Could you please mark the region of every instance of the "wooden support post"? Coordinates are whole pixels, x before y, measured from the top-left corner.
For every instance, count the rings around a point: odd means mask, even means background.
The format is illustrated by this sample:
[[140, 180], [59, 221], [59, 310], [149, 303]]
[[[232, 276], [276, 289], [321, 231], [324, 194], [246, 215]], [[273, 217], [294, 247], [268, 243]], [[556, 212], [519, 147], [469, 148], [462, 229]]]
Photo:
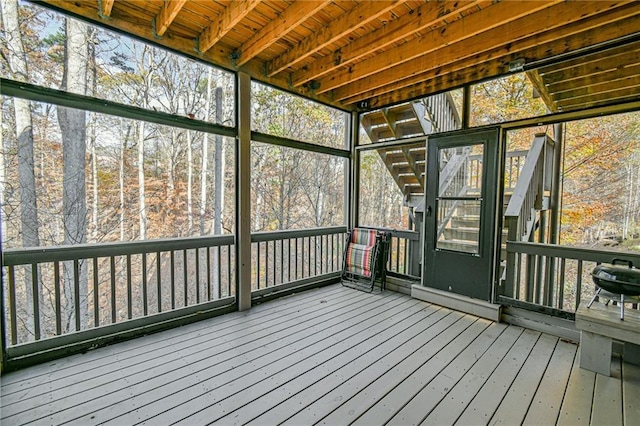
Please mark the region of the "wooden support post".
[[250, 110], [251, 94], [251, 79], [248, 74], [242, 72], [238, 74], [238, 92], [237, 96], [238, 114], [238, 136], [236, 144], [236, 235], [236, 300], [239, 311], [248, 310], [251, 306], [251, 214], [250, 193], [251, 189], [250, 180], [251, 118]]

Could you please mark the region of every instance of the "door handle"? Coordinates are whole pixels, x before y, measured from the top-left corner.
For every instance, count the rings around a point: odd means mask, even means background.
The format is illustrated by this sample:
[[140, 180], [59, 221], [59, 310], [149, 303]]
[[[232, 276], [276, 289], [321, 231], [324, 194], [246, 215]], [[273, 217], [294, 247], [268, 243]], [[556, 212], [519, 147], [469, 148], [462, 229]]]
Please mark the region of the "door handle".
[[432, 209], [431, 206], [427, 206], [425, 211], [425, 215], [427, 216], [431, 216]]

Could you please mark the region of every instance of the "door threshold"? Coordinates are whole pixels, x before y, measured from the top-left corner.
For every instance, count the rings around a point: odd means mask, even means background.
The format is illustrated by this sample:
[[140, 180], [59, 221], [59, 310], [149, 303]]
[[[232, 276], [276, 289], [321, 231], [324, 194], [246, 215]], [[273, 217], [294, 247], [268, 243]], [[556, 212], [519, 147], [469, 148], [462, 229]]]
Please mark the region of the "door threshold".
[[431, 288], [416, 284], [411, 287], [411, 296], [417, 299], [435, 304], [466, 313], [472, 314], [476, 316], [494, 321], [499, 322], [501, 317], [501, 305], [490, 303], [490, 302], [472, 298], [454, 293]]

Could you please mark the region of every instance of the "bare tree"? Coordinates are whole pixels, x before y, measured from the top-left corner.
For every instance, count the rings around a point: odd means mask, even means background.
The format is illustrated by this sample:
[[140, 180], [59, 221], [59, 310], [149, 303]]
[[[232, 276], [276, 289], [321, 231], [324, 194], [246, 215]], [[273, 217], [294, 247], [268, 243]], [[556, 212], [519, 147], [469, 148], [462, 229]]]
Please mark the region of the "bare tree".
[[[34, 167], [34, 147], [32, 121], [30, 102], [24, 99], [16, 98], [13, 100], [18, 154], [18, 178], [20, 190], [22, 241], [24, 247], [36, 247], [40, 245], [38, 229], [38, 219], [36, 195], [36, 187]], [[24, 46], [20, 29], [18, 10], [18, 4], [16, 0], [1, 0], [2, 16], [8, 50], [8, 64], [13, 80], [28, 82], [28, 72]], [[27, 306], [33, 306], [32, 270], [27, 268], [25, 272], [25, 290]], [[26, 321], [29, 339], [33, 339], [34, 323], [32, 315], [27, 315]], [[41, 293], [34, 297], [42, 297]]]
[[[86, 218], [87, 214], [85, 174], [86, 138], [86, 111], [58, 106], [58, 120], [61, 130], [63, 149], [63, 209], [64, 245], [82, 244], [86, 242]], [[72, 93], [85, 94], [87, 86], [88, 40], [88, 30], [85, 24], [72, 19], [66, 19], [65, 63], [62, 88]], [[66, 299], [67, 305], [65, 310], [69, 329], [74, 321], [76, 329], [85, 329], [87, 325], [88, 302], [87, 297], [87, 271], [85, 261], [79, 261], [79, 282], [76, 283], [76, 273], [73, 262], [65, 262], [63, 266]], [[71, 307], [71, 301], [76, 305]]]

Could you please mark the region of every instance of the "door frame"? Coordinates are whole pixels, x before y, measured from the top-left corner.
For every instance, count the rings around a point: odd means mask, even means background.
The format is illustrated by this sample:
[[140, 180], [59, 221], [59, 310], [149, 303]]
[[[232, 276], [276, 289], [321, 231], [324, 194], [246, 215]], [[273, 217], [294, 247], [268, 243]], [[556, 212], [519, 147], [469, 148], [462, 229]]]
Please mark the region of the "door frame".
[[[495, 295], [499, 260], [501, 219], [502, 197], [504, 184], [503, 180], [504, 146], [504, 131], [499, 125], [477, 129], [458, 131], [430, 136], [427, 140], [425, 203], [425, 217], [422, 231], [423, 235], [422, 277], [421, 284], [426, 287], [458, 294], [490, 302], [495, 301]], [[484, 145], [483, 154], [481, 206], [478, 254], [473, 254], [436, 248], [437, 216], [437, 203], [439, 183], [439, 153], [441, 149], [475, 144], [473, 140]]]

